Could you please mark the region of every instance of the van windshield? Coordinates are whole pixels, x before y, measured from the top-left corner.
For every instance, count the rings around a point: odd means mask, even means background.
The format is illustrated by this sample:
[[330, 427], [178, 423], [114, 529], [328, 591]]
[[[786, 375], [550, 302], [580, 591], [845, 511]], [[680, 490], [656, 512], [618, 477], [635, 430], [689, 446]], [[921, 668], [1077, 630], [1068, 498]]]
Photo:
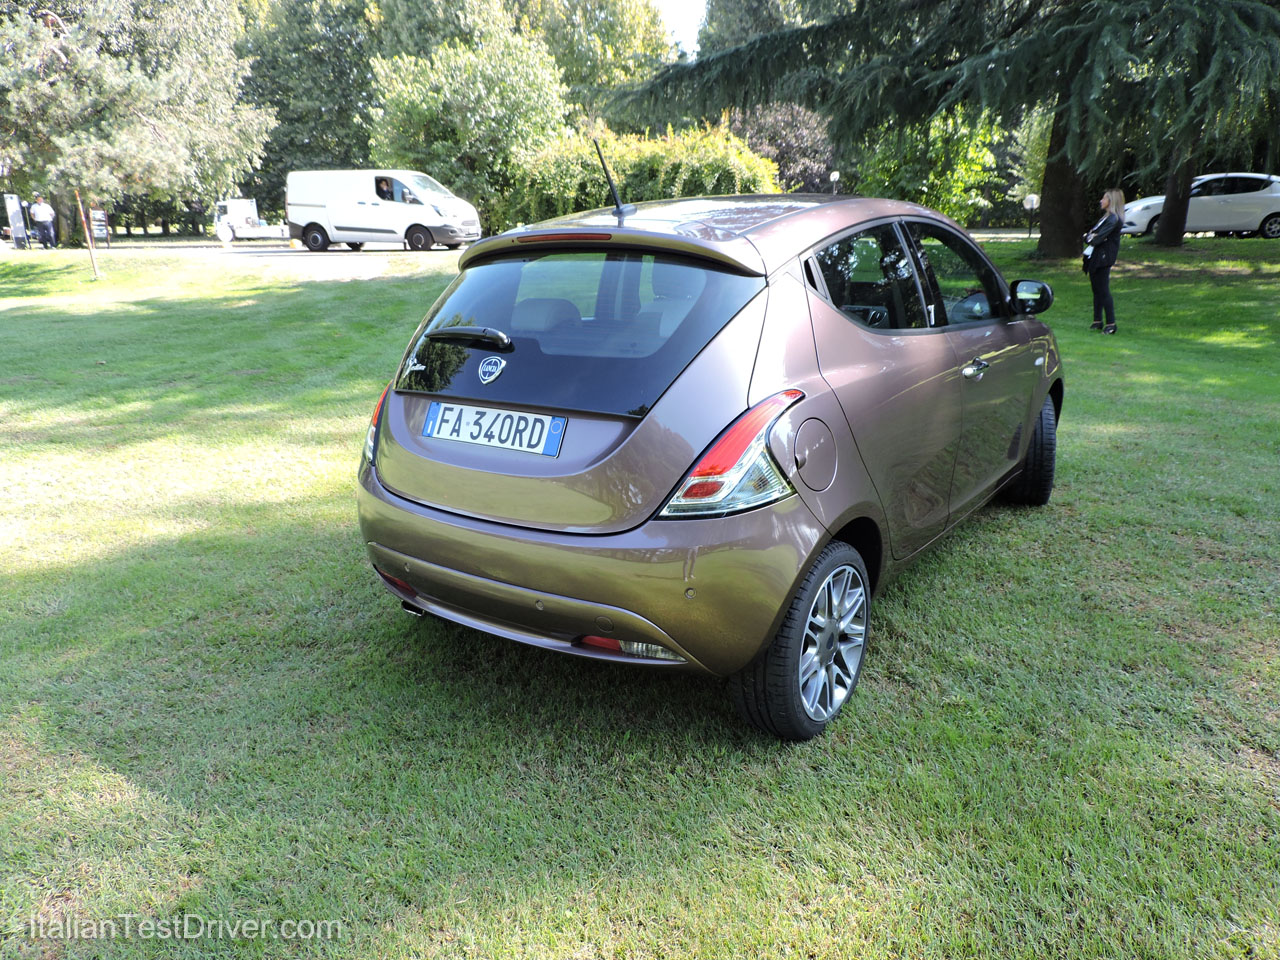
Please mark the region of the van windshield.
[[[510, 257], [469, 266], [432, 307], [407, 353], [396, 381], [396, 390], [640, 417], [713, 337], [765, 286], [763, 278], [742, 276], [696, 261], [649, 252], [583, 250]], [[492, 328], [509, 336], [512, 345], [503, 354], [505, 374], [481, 379], [483, 362], [499, 348], [484, 342], [471, 343], [431, 334], [451, 326]]]
[[409, 178], [410, 183], [419, 196], [428, 195], [433, 195], [447, 197], [453, 197], [451, 191], [429, 176], [422, 174], [416, 174]]

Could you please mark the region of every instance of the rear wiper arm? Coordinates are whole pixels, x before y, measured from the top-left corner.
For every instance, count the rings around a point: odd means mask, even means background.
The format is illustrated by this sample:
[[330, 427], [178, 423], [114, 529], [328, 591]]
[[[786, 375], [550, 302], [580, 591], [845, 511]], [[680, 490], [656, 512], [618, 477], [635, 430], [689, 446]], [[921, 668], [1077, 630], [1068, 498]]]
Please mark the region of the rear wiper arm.
[[437, 340], [453, 340], [490, 345], [502, 351], [508, 351], [514, 349], [511, 339], [504, 331], [494, 328], [473, 326], [446, 326], [431, 331], [426, 334], [426, 339]]

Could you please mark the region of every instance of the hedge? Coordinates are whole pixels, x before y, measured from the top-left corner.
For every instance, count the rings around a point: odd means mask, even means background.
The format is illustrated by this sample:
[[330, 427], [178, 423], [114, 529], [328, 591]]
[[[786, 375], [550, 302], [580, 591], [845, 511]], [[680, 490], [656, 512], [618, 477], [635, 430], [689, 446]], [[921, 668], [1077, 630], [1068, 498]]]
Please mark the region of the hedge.
[[[599, 141], [624, 203], [692, 196], [744, 193], [779, 193], [776, 164], [752, 152], [743, 141], [722, 125], [667, 134], [657, 139], [601, 132]], [[577, 133], [560, 139], [524, 159], [516, 173], [514, 186], [505, 198], [499, 198], [493, 208], [496, 230], [613, 204], [590, 134]]]

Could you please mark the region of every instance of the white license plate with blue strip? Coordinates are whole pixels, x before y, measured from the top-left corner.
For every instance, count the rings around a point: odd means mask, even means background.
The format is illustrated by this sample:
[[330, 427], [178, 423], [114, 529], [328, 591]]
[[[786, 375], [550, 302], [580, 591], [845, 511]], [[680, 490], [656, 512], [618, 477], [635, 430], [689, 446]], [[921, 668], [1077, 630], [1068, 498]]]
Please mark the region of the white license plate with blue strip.
[[553, 457], [558, 456], [567, 423], [567, 418], [470, 405], [433, 401], [429, 408], [422, 433], [426, 437], [500, 448]]

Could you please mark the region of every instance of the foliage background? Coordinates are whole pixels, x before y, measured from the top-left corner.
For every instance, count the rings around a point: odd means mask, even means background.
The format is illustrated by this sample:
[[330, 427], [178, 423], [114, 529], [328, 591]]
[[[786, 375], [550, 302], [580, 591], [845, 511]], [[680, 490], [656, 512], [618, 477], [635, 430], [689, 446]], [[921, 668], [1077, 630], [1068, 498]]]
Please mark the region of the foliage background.
[[723, 126], [675, 133], [669, 130], [660, 138], [614, 134], [603, 128], [558, 139], [525, 159], [500, 210], [500, 221], [506, 225], [536, 221], [594, 207], [612, 206], [612, 200], [591, 136], [600, 136], [601, 146], [624, 203], [702, 195], [777, 192], [777, 165], [751, 152], [743, 141]]

